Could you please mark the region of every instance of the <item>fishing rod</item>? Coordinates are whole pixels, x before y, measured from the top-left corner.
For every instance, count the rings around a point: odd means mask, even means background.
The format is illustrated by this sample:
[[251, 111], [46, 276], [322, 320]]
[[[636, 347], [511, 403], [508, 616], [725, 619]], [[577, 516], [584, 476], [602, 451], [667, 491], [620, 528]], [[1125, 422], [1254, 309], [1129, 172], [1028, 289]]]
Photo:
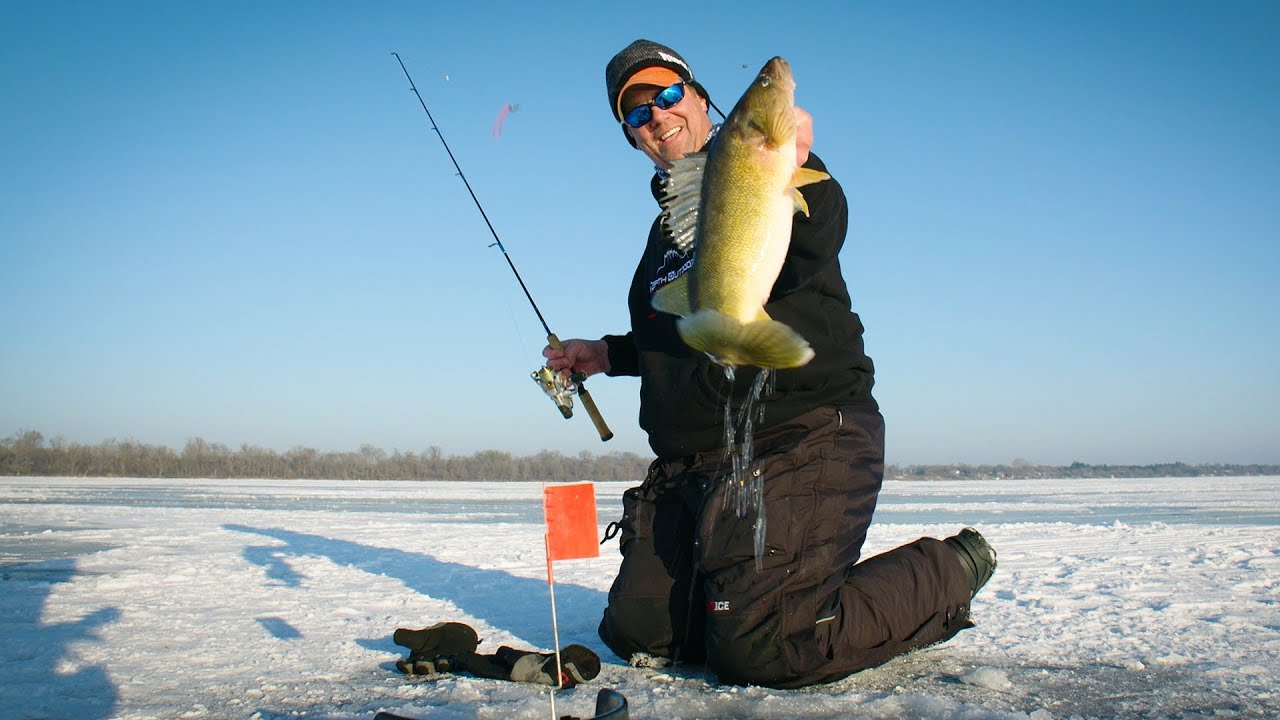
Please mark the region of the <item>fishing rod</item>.
[[[554, 402], [564, 418], [572, 417], [573, 394], [579, 396], [603, 442], [614, 437], [584, 385], [586, 373], [573, 373], [566, 379], [545, 366], [530, 374], [532, 378]], [[410, 85], [410, 90], [414, 93], [451, 160], [494, 239], [496, 246], [502, 253], [546, 333], [548, 343], [553, 349], [562, 350], [563, 346], [558, 338], [551, 330], [467, 179], [398, 53], [392, 52]]]

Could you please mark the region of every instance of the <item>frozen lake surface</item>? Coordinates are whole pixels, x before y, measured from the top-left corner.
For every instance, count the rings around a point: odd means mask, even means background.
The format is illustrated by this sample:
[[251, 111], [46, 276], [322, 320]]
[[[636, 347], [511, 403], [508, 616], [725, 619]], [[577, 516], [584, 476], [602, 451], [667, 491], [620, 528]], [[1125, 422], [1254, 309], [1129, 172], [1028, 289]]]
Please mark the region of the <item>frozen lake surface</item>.
[[[390, 641], [392, 630], [448, 620], [468, 621], [481, 633], [483, 652], [503, 644], [549, 649], [552, 642], [542, 545], [541, 486], [535, 483], [250, 481], [47, 478], [0, 478], [0, 671], [0, 718], [369, 718], [380, 708], [425, 718], [548, 718], [548, 696], [540, 687], [459, 676], [406, 679], [393, 668], [403, 650]], [[943, 718], [1280, 717], [1280, 478], [1230, 478], [888, 482], [863, 555], [872, 555], [923, 535], [945, 536], [968, 524], [980, 527], [1000, 553], [1000, 569], [974, 603], [975, 627], [951, 640], [833, 684], [793, 691], [722, 686], [700, 668], [637, 669], [611, 656], [594, 633], [618, 559], [616, 542], [606, 543], [601, 558], [556, 563], [561, 643], [585, 643], [607, 662], [597, 681], [557, 696], [557, 714], [588, 715], [597, 687], [615, 687], [630, 699], [633, 718]], [[600, 528], [619, 515], [623, 482], [597, 484]]]

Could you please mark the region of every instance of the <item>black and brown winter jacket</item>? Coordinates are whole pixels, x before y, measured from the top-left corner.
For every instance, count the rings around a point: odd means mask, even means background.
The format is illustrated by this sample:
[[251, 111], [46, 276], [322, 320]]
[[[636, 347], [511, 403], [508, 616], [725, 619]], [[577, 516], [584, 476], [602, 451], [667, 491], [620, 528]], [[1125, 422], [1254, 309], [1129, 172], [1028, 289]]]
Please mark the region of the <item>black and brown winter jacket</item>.
[[[844, 192], [835, 179], [801, 187], [810, 215], [794, 215], [791, 245], [765, 309], [772, 318], [793, 328], [809, 342], [816, 355], [805, 367], [778, 371], [773, 392], [765, 397], [764, 419], [755, 428], [766, 428], [824, 405], [860, 405], [877, 407], [872, 395], [873, 363], [863, 350], [863, 325], [852, 309], [838, 258], [848, 226], [848, 209]], [[606, 337], [612, 374], [641, 377], [639, 424], [648, 434], [651, 447], [659, 458], [672, 459], [724, 446], [724, 401], [731, 397], [735, 410], [746, 396], [758, 372], [757, 368], [739, 367], [731, 387], [723, 368], [683, 343], [676, 330], [675, 316], [655, 311], [650, 303], [653, 292], [691, 268], [694, 251], [681, 255], [663, 229], [660, 215], [651, 226], [648, 242], [633, 279], [628, 298], [632, 332]], [[804, 167], [826, 172], [825, 165], [812, 153]], [[656, 199], [662, 196], [662, 181], [656, 175], [651, 186]]]

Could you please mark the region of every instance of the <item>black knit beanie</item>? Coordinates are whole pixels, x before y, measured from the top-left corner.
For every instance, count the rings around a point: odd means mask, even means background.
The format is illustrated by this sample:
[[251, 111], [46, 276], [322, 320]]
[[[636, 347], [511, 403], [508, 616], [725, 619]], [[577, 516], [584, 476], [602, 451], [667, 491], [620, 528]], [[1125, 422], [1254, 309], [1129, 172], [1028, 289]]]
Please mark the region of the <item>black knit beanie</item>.
[[618, 110], [619, 97], [628, 79], [640, 70], [649, 67], [662, 67], [672, 70], [686, 83], [694, 80], [693, 72], [684, 59], [671, 48], [649, 40], [638, 39], [619, 52], [609, 61], [605, 71], [606, 86], [610, 108], [616, 119], [621, 120]]

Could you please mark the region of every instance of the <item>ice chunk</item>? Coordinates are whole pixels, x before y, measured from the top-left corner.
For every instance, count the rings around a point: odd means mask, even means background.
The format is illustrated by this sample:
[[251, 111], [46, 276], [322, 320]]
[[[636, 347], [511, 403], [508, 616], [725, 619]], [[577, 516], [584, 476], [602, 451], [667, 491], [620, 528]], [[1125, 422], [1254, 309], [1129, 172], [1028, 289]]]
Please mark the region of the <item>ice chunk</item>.
[[992, 668], [973, 668], [962, 674], [959, 678], [963, 683], [999, 691], [1008, 691], [1013, 687], [1005, 671]]

